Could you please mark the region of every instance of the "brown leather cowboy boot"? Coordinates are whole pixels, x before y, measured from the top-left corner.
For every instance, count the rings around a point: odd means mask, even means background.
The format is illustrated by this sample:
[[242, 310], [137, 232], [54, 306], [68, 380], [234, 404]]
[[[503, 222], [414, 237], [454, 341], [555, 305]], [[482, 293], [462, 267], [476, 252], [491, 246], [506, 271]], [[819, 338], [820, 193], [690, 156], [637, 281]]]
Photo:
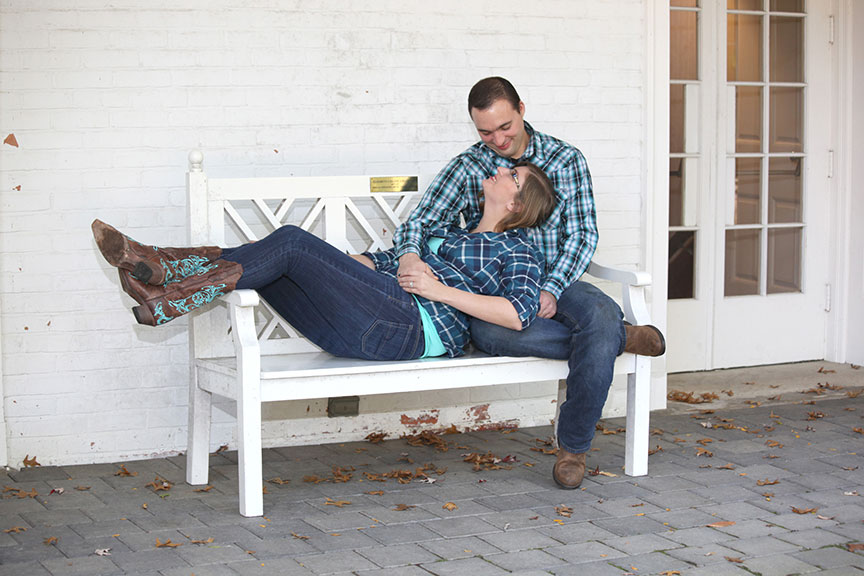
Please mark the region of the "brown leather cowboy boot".
[[126, 272], [121, 270], [121, 284], [124, 290], [140, 304], [132, 309], [138, 323], [153, 326], [160, 325], [194, 310], [235, 289], [237, 283], [242, 275], [242, 266], [238, 263], [225, 260], [218, 260], [211, 263], [212, 267], [204, 274], [190, 276], [180, 281], [157, 287], [151, 286], [137, 280]]
[[663, 355], [666, 350], [665, 338], [659, 329], [652, 325], [635, 326], [625, 325], [626, 340], [624, 352], [633, 353], [638, 355], [655, 357]]
[[553, 467], [553, 478], [560, 487], [566, 489], [574, 489], [579, 487], [583, 479], [586, 466], [586, 454], [573, 454], [559, 447], [556, 462]]
[[221, 248], [214, 246], [181, 248], [148, 246], [135, 241], [104, 222], [96, 219], [91, 226], [95, 240], [103, 256], [113, 266], [130, 271], [138, 279], [149, 284], [158, 285], [179, 281], [191, 275], [205, 273], [210, 261], [218, 259], [222, 252]]

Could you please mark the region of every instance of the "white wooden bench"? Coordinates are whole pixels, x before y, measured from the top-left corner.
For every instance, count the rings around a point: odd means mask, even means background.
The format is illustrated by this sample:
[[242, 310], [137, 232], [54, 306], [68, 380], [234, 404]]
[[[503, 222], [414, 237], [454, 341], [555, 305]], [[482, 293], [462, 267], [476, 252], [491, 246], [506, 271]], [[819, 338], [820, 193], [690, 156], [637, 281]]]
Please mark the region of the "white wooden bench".
[[[237, 290], [220, 299], [230, 311], [228, 315], [220, 305], [190, 316], [191, 373], [187, 459], [187, 483], [194, 485], [207, 484], [211, 420], [211, 399], [214, 394], [236, 403], [240, 513], [245, 516], [263, 515], [262, 474], [262, 402], [315, 399], [559, 380], [559, 407], [565, 394], [566, 361], [527, 357], [496, 357], [476, 352], [454, 359], [444, 357], [411, 361], [379, 362], [338, 358], [321, 351], [301, 337], [252, 290]], [[371, 192], [370, 177], [207, 178], [203, 170], [203, 154], [192, 150], [187, 181], [190, 239], [193, 245], [225, 245], [253, 240], [285, 224], [298, 224], [343, 250], [354, 253], [390, 247], [383, 237], [382, 222], [390, 237], [419, 191]], [[625, 354], [616, 359], [615, 374], [628, 374], [625, 473], [631, 476], [647, 475], [649, 422], [650, 358]], [[592, 263], [588, 275], [622, 284], [622, 305], [627, 320], [634, 325], [650, 323], [643, 291], [651, 283], [648, 273], [617, 270]], [[370, 217], [371, 209], [380, 213], [380, 221]]]

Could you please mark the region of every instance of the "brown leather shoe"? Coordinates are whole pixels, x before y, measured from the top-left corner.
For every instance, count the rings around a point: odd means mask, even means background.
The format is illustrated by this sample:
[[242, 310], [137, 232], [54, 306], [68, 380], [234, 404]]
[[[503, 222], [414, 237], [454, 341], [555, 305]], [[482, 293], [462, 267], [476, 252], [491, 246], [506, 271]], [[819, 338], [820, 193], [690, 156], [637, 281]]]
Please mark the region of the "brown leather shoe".
[[556, 463], [553, 468], [553, 478], [560, 487], [566, 489], [574, 489], [579, 487], [583, 479], [586, 466], [586, 454], [573, 454], [559, 447]]
[[222, 252], [221, 248], [213, 246], [182, 248], [148, 246], [137, 242], [106, 223], [96, 219], [91, 226], [94, 238], [103, 256], [111, 265], [132, 272], [137, 279], [152, 285], [160, 285], [181, 280], [194, 274], [202, 274], [206, 272], [208, 263], [219, 258]]
[[659, 329], [652, 325], [636, 326], [625, 326], [626, 340], [624, 352], [633, 353], [638, 355], [655, 357], [663, 355], [666, 350], [665, 338]]

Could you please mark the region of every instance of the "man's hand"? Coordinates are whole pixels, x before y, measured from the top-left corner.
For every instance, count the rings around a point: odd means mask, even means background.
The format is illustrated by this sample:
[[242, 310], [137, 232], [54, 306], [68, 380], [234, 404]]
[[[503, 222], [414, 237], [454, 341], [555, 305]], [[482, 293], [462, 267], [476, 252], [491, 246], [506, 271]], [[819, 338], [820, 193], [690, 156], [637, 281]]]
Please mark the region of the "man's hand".
[[557, 299], [550, 293], [541, 289], [540, 296], [540, 308], [538, 312], [538, 317], [545, 318], [552, 318], [557, 312]]
[[437, 280], [437, 277], [419, 255], [415, 253], [409, 252], [400, 257], [397, 275], [401, 280], [404, 277], [417, 277], [425, 274]]

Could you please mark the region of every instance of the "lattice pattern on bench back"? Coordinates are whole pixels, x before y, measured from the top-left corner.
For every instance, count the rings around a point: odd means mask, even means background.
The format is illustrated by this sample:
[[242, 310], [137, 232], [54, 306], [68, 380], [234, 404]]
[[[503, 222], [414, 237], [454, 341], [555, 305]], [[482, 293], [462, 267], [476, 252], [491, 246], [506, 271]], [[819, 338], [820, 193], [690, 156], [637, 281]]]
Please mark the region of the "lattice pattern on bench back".
[[[289, 224], [308, 230], [345, 252], [354, 253], [387, 249], [392, 246], [392, 234], [419, 199], [417, 178], [410, 182], [408, 190], [396, 192], [371, 192], [370, 177], [209, 179], [192, 171], [190, 175], [190, 226], [193, 244], [213, 243], [223, 246], [235, 246], [262, 238], [277, 228]], [[263, 301], [256, 311], [256, 326], [263, 351], [298, 352], [316, 350], [314, 346], [298, 333]], [[214, 339], [212, 334], [225, 334], [222, 323], [227, 326], [222, 309], [194, 316], [191, 321], [197, 358], [231, 355], [230, 338]], [[199, 188], [203, 196], [196, 197], [194, 191]]]

